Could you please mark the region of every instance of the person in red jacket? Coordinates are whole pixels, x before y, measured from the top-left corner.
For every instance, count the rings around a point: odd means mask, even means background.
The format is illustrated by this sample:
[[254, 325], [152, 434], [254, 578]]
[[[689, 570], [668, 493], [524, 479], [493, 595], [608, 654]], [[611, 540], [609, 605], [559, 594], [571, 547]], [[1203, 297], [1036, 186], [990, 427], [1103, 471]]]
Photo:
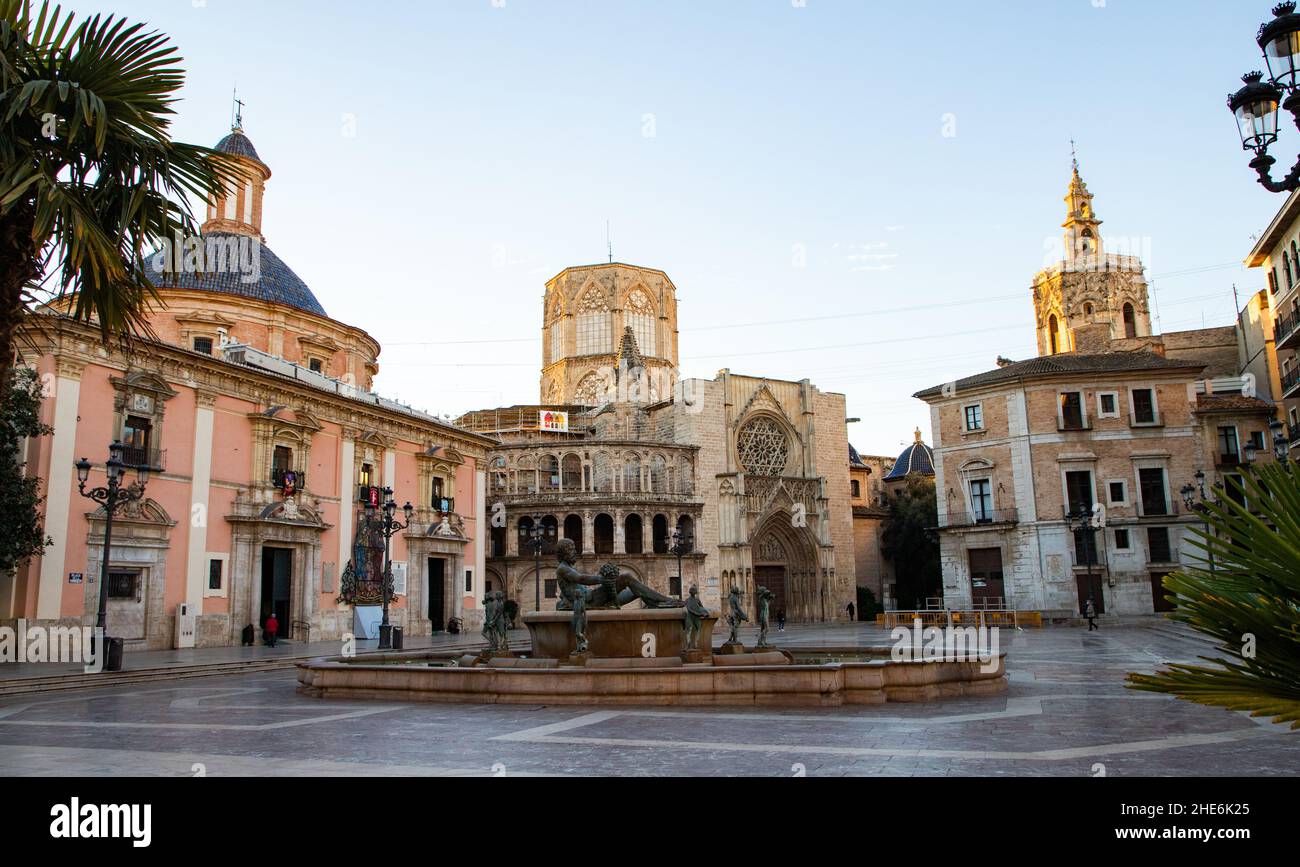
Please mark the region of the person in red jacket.
[[265, 637], [267, 646], [275, 648], [278, 634], [279, 622], [273, 612], [268, 618], [265, 624]]

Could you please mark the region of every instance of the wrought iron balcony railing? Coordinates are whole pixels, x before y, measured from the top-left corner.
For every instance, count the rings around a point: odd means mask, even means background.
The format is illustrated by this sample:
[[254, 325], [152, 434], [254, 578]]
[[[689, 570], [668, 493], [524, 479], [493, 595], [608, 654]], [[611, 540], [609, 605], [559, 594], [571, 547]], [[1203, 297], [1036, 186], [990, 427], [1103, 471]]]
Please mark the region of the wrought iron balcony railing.
[[122, 461], [127, 468], [134, 469], [143, 468], [156, 472], [165, 472], [167, 451], [140, 447], [124, 446], [122, 456]]
[[976, 528], [986, 526], [1011, 525], [1019, 523], [1018, 509], [1004, 509], [1002, 510], [984, 510], [964, 511], [939, 516], [939, 529]]
[[1276, 321], [1275, 330], [1275, 338], [1276, 348], [1280, 350], [1300, 347], [1300, 313], [1294, 312], [1288, 316], [1279, 316]]

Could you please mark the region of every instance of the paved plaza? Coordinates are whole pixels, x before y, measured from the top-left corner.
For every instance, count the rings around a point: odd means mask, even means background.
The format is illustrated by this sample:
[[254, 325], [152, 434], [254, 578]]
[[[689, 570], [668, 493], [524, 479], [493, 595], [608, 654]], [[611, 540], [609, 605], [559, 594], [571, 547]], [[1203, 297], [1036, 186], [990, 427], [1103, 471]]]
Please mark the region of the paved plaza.
[[[1210, 646], [1179, 625], [1153, 619], [1092, 632], [1070, 627], [1002, 632], [1011, 685], [1007, 695], [930, 703], [825, 709], [662, 709], [447, 705], [315, 700], [298, 694], [292, 670], [0, 699], [0, 774], [64, 776], [156, 775], [161, 776], [426, 776], [628, 775], [1147, 776], [1161, 775], [1286, 776], [1300, 773], [1300, 735], [1264, 721], [1123, 688], [1127, 671], [1153, 671], [1166, 661], [1193, 661]], [[865, 625], [792, 629], [778, 638], [785, 645], [883, 644], [889, 640], [884, 629]]]

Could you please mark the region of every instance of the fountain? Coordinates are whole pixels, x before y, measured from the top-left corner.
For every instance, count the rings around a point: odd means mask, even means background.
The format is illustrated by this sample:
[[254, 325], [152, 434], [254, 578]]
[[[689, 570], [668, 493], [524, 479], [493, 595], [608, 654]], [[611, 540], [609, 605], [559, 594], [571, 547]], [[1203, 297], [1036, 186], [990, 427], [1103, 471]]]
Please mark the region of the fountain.
[[917, 661], [898, 661], [891, 647], [767, 647], [767, 594], [759, 588], [759, 647], [745, 648], [736, 637], [744, 615], [736, 590], [728, 601], [730, 640], [715, 650], [711, 636], [720, 617], [701, 604], [695, 587], [686, 602], [666, 597], [614, 566], [603, 567], [598, 575], [584, 575], [575, 568], [576, 551], [562, 539], [557, 552], [558, 603], [556, 612], [531, 612], [523, 618], [531, 637], [530, 650], [514, 652], [508, 647], [498, 593], [488, 599], [484, 650], [471, 653], [404, 652], [353, 658], [322, 658], [298, 665], [301, 692], [323, 698], [372, 698], [385, 700], [567, 705], [731, 705], [828, 706], [926, 700], [1006, 692], [1005, 659], [1003, 654], [954, 653]]

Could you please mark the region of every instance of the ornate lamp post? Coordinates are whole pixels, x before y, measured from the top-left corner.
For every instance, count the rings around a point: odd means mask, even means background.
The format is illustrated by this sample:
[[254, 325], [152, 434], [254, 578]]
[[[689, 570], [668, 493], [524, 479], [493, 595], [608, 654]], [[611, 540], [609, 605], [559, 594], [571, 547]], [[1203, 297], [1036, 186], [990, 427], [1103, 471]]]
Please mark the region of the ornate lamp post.
[[1087, 585], [1090, 596], [1101, 602], [1100, 588], [1096, 586], [1094, 579], [1094, 567], [1097, 557], [1096, 534], [1100, 521], [1100, 513], [1085, 509], [1067, 514], [1067, 522], [1077, 539], [1080, 534], [1086, 534], [1084, 547], [1087, 564]]
[[679, 524], [675, 529], [672, 535], [672, 543], [669, 552], [676, 555], [678, 563], [678, 577], [681, 588], [679, 588], [679, 598], [683, 591], [684, 583], [683, 568], [682, 564], [684, 555], [693, 551], [694, 540], [693, 535]]
[[541, 611], [541, 571], [540, 560], [542, 551], [545, 545], [545, 532], [540, 515], [534, 515], [532, 526], [529, 532], [528, 543], [534, 553], [535, 561], [535, 571], [536, 611]]
[[1286, 425], [1280, 420], [1274, 420], [1270, 425], [1270, 432], [1272, 437], [1274, 452], [1277, 461], [1285, 466], [1289, 465], [1289, 457], [1290, 445], [1287, 435]]
[[[1211, 529], [1208, 520], [1207, 503], [1218, 505], [1219, 500], [1216, 492], [1211, 492], [1207, 494], [1206, 483], [1207, 476], [1203, 470], [1198, 470], [1195, 476], [1196, 484], [1185, 485], [1180, 492], [1189, 511], [1202, 514], [1204, 531], [1208, 541], [1211, 534]], [[1209, 563], [1212, 574], [1216, 571], [1213, 549], [1209, 553]]]
[[1243, 77], [1244, 87], [1229, 97], [1228, 104], [1236, 119], [1244, 150], [1255, 152], [1249, 166], [1257, 172], [1261, 184], [1272, 193], [1292, 192], [1300, 188], [1300, 160], [1282, 181], [1273, 181], [1271, 171], [1277, 160], [1268, 154], [1268, 148], [1278, 140], [1279, 108], [1286, 108], [1300, 127], [1300, 15], [1293, 0], [1286, 0], [1273, 8], [1274, 19], [1261, 26], [1257, 40], [1266, 62], [1268, 73], [1252, 72]]
[[113, 523], [114, 514], [120, 509], [143, 498], [150, 471], [148, 467], [140, 466], [136, 468], [138, 478], [136, 483], [126, 488], [121, 487], [127, 470], [122, 458], [125, 446], [120, 442], [114, 442], [110, 447], [109, 456], [106, 466], [107, 485], [87, 490], [86, 486], [92, 465], [84, 456], [76, 465], [80, 493], [84, 497], [102, 505], [105, 512], [105, 525], [96, 626], [100, 630], [99, 635], [105, 637]]
[[405, 524], [394, 519], [398, 507], [392, 497], [394, 491], [390, 488], [384, 488], [382, 492], [383, 503], [380, 509], [378, 524], [374, 524], [376, 517], [374, 506], [368, 503], [365, 508], [365, 516], [369, 526], [377, 527], [384, 536], [385, 545], [384, 566], [382, 581], [383, 614], [380, 630], [379, 649], [392, 649], [392, 627], [390, 623], [389, 612], [390, 602], [393, 590], [393, 580], [391, 564], [391, 540], [394, 535], [410, 526], [413, 518], [414, 508], [408, 501], [403, 508]]

